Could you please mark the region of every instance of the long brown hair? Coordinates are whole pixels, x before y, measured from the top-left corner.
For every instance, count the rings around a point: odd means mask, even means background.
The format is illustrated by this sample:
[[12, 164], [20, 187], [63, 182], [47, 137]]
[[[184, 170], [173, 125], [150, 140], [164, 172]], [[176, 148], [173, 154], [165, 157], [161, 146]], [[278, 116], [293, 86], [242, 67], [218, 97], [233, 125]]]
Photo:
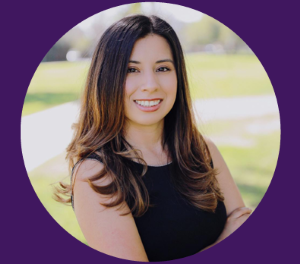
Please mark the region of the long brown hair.
[[[101, 37], [93, 55], [81, 104], [81, 110], [78, 122], [75, 127], [74, 137], [67, 149], [67, 158], [69, 162], [70, 170], [79, 161], [86, 159], [91, 155], [97, 155], [102, 162], [104, 166], [102, 171], [88, 180], [92, 189], [96, 192], [117, 197], [113, 202], [104, 205], [108, 207], [119, 205], [123, 202], [134, 201], [129, 208], [134, 216], [141, 216], [150, 206], [149, 195], [142, 179], [147, 170], [147, 165], [136, 150], [125, 140], [123, 130], [125, 122], [124, 109], [124, 89], [129, 59], [134, 45], [137, 40], [151, 34], [156, 34], [165, 38], [170, 46], [175, 64], [177, 79], [177, 93], [174, 105], [170, 112], [165, 117], [162, 143], [163, 148], [167, 147], [172, 162], [171, 167], [173, 171], [172, 178], [175, 186], [187, 201], [196, 207], [214, 213], [218, 200], [223, 201], [223, 197], [217, 184], [216, 177], [216, 170], [211, 167], [211, 156], [203, 137], [197, 129], [191, 101], [184, 58], [181, 46], [176, 33], [168, 23], [155, 16], [134, 15], [120, 20], [108, 28]], [[61, 202], [70, 203], [73, 186], [60, 182], [60, 188], [56, 188], [55, 199]], [[133, 153], [144, 165], [142, 176], [136, 173], [130, 163], [130, 157]], [[113, 180], [108, 186], [98, 186], [93, 182], [109, 174]], [[69, 195], [69, 199], [63, 199], [61, 194]]]

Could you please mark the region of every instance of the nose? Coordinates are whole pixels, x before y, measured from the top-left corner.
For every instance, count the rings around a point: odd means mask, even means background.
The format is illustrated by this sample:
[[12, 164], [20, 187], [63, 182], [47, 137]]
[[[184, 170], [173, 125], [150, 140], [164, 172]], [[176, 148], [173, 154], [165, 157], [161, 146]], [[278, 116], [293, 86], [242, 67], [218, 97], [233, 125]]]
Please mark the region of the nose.
[[155, 91], [159, 89], [159, 83], [157, 77], [154, 72], [146, 72], [144, 76], [145, 80], [143, 85], [142, 87], [142, 91], [146, 91], [151, 92]]

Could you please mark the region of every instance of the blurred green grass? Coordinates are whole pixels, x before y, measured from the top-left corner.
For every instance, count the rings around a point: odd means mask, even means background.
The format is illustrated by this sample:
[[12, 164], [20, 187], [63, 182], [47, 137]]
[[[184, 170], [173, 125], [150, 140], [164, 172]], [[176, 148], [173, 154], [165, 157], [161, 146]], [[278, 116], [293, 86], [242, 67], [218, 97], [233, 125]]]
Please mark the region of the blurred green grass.
[[53, 184], [57, 185], [56, 183], [64, 179], [66, 183], [69, 183], [70, 177], [65, 178], [68, 174], [67, 170], [61, 169], [62, 168], [57, 169], [58, 164], [62, 164], [64, 161], [64, 155], [60, 155], [48, 161], [39, 167], [29, 173], [29, 177], [32, 185], [35, 191], [41, 202], [50, 215], [55, 219], [58, 224], [69, 233], [81, 242], [86, 243], [86, 241], [82, 233], [72, 208], [70, 205], [66, 205], [56, 202], [53, 198]]
[[[211, 122], [205, 126], [208, 133], [202, 133], [209, 136], [212, 140], [220, 143], [219, 149], [230, 170], [235, 182], [238, 186], [246, 205], [254, 209], [258, 206], [271, 182], [277, 163], [280, 146], [280, 130], [278, 129], [265, 132], [261, 128], [261, 122], [265, 123], [266, 127], [279, 118], [275, 115], [260, 117], [258, 121], [255, 117], [236, 121], [228, 120]], [[259, 131], [254, 134], [248, 127], [256, 125]], [[213, 127], [213, 131], [209, 129]]]
[[[242, 55], [244, 54], [230, 55], [196, 54], [187, 54], [186, 58], [188, 75], [192, 97], [194, 99], [216, 97], [224, 97], [273, 94], [273, 89], [269, 79], [263, 67], [255, 55]], [[32, 79], [25, 98], [22, 116], [28, 115], [60, 104], [73, 101], [78, 99], [83, 89], [90, 61], [82, 61], [80, 62], [61, 62], [41, 63], [37, 69]]]
[[279, 151], [279, 132], [266, 135], [256, 138], [255, 146], [250, 148], [241, 147], [223, 146], [219, 148], [220, 151], [230, 169], [236, 183], [247, 206], [255, 209], [262, 199], [266, 192], [268, 187], [270, 184], [276, 167]]
[[[199, 128], [202, 133], [211, 138], [217, 142], [221, 142], [219, 137], [227, 137], [229, 134], [232, 138], [243, 139], [246, 144], [237, 144], [230, 142], [230, 136], [228, 143], [217, 144], [219, 149], [227, 164], [247, 206], [255, 209], [263, 198], [272, 179], [277, 162], [279, 152], [280, 134], [280, 130], [271, 131], [257, 134], [249, 131], [249, 124], [261, 126], [254, 117], [237, 121], [231, 120], [217, 121], [211, 122]], [[65, 182], [70, 182], [66, 168], [60, 169], [67, 165], [64, 160], [64, 153], [47, 162], [38, 168], [29, 173], [30, 180], [41, 202], [52, 217], [68, 232], [83, 243], [87, 243], [80, 229], [71, 206], [67, 206], [59, 203], [52, 199], [52, 183], [63, 180], [65, 177]], [[277, 119], [277, 116], [267, 116], [259, 119], [259, 121], [268, 124]]]
[[59, 62], [41, 63], [37, 69], [31, 81], [24, 102], [22, 116], [24, 116], [37, 112], [68, 102], [74, 101], [80, 98], [81, 93], [83, 89], [89, 67], [89, 61], [71, 62], [63, 61], [65, 62]]
[[245, 54], [218, 55], [210, 54], [191, 54], [186, 56], [188, 76], [192, 98], [196, 99], [201, 98], [244, 96], [258, 95], [262, 95], [274, 93], [270, 80], [261, 63], [255, 55]]

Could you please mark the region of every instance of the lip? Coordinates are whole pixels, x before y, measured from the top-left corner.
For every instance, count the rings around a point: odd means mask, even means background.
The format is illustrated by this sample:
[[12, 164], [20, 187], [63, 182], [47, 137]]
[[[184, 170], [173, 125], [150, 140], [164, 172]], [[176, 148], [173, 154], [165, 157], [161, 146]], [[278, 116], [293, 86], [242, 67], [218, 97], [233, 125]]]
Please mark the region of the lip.
[[134, 100], [134, 102], [138, 109], [139, 109], [144, 112], [152, 112], [157, 111], [160, 107], [160, 106], [163, 101], [163, 99], [159, 98], [156, 98], [152, 99], [136, 99], [139, 101], [149, 101], [160, 100], [160, 103], [154, 106], [150, 106], [146, 107], [142, 106], [135, 102], [137, 100]]
[[164, 100], [161, 98], [154, 98], [152, 99], [134, 99], [134, 101], [147, 101], [160, 100]]

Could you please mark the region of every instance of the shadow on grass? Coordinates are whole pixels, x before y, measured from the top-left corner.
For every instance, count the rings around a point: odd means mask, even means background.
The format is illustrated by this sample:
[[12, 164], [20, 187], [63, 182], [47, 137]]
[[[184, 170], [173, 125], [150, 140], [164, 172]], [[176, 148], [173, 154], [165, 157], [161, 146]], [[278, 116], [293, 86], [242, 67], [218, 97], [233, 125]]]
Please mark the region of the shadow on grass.
[[268, 187], [263, 187], [250, 185], [244, 184], [237, 184], [240, 191], [242, 195], [245, 200], [247, 206], [253, 207], [256, 208], [261, 201], [264, 196], [266, 192]]
[[244, 166], [243, 169], [244, 170], [248, 172], [249, 173], [253, 173], [257, 174], [259, 173], [261, 175], [266, 175], [272, 177], [274, 172], [271, 168], [259, 166], [260, 167], [254, 167], [253, 165], [251, 166]]
[[77, 93], [37, 93], [33, 94], [27, 94], [25, 98], [24, 105], [25, 107], [26, 105], [26, 103], [30, 103], [41, 102], [45, 104], [46, 105], [52, 105], [56, 104], [56, 105], [67, 102], [73, 101], [78, 99], [79, 98], [79, 94]]
[[22, 114], [22, 116], [30, 115], [31, 114], [50, 108], [61, 104], [78, 100], [80, 94], [76, 93], [36, 93], [34, 94], [27, 94], [25, 98]]

